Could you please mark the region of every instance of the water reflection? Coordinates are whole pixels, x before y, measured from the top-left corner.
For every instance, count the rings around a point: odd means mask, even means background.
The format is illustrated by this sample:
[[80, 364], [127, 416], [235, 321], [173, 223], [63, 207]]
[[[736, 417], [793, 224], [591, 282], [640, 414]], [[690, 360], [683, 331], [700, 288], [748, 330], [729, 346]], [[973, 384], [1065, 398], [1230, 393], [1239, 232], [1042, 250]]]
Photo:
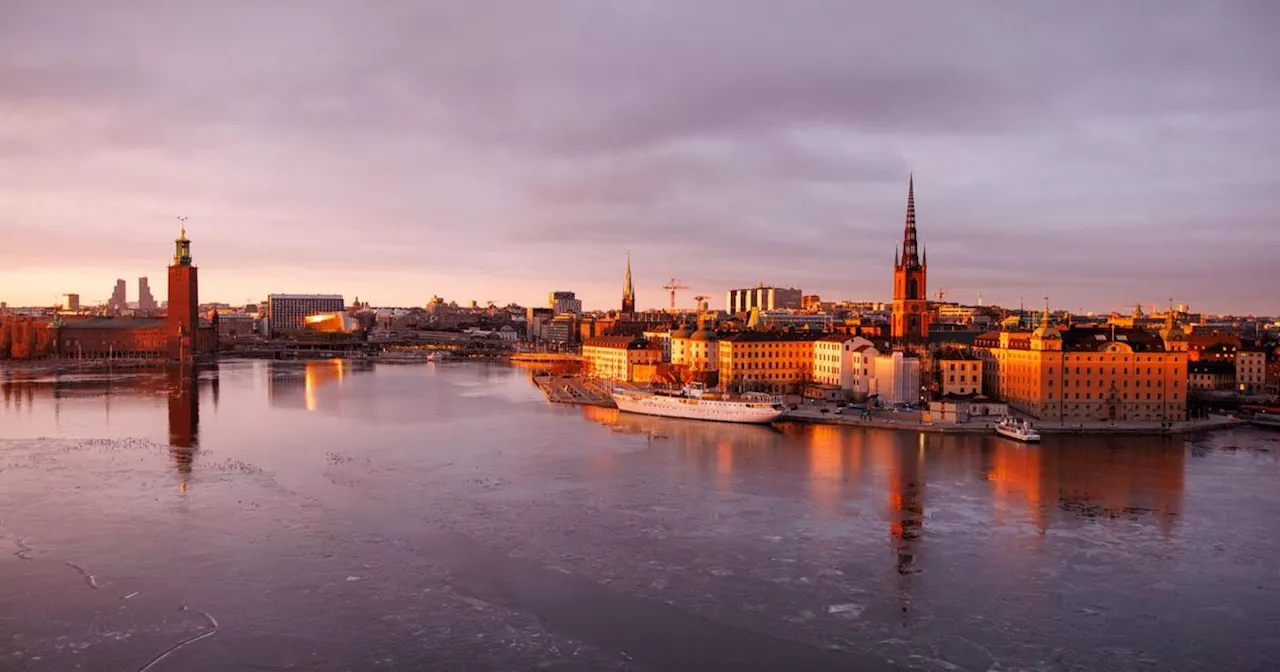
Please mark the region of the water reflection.
[[1121, 518], [1141, 522], [1154, 522], [1162, 534], [1169, 535], [1181, 512], [1185, 467], [1185, 450], [1181, 441], [1170, 443], [1162, 439], [1129, 438], [1065, 442], [1061, 445], [1031, 448], [999, 440], [991, 449], [986, 477], [993, 485], [994, 502], [998, 508], [1017, 507], [1025, 510], [1041, 532], [1049, 528], [1055, 516], [1063, 512], [1079, 518], [1102, 520]]
[[199, 425], [199, 392], [197, 384], [198, 377], [191, 367], [182, 365], [170, 367], [166, 373], [168, 392], [168, 419], [170, 454], [175, 467], [180, 477], [179, 490], [186, 492], [194, 463], [195, 449], [198, 445]]
[[320, 410], [324, 404], [331, 404], [325, 410], [342, 410], [342, 394], [331, 394], [344, 386], [349, 376], [359, 372], [372, 371], [372, 366], [366, 363], [340, 359], [328, 359], [299, 362], [269, 361], [268, 394], [271, 406], [281, 408], [304, 409], [310, 411]]
[[1169, 535], [1181, 512], [1185, 464], [1184, 442], [1152, 437], [1067, 438], [1032, 447], [987, 436], [956, 437], [819, 425], [784, 424], [777, 427], [710, 423], [622, 413], [615, 409], [583, 407], [584, 417], [624, 433], [645, 436], [647, 441], [670, 440], [674, 448], [721, 491], [732, 491], [735, 476], [768, 469], [799, 472], [818, 517], [833, 520], [847, 515], [841, 507], [865, 484], [884, 491], [887, 528], [898, 574], [907, 575], [918, 572], [919, 542], [924, 534], [928, 480], [941, 479], [951, 483], [986, 483], [991, 511], [998, 521], [1029, 519], [1041, 532], [1071, 520], [1122, 520], [1155, 525], [1162, 534]]
[[[83, 404], [100, 399], [104, 425], [110, 425], [113, 401], [118, 412], [125, 411], [126, 422], [136, 419], [135, 411], [152, 405], [157, 397], [165, 398], [167, 413], [167, 434], [172, 462], [181, 479], [180, 488], [185, 491], [194, 464], [195, 450], [199, 447], [200, 387], [202, 383], [210, 388], [216, 406], [219, 392], [217, 369], [205, 371], [187, 365], [166, 367], [160, 364], [152, 368], [130, 370], [122, 372], [55, 372], [45, 373], [7, 372], [7, 377], [0, 382], [0, 396], [5, 414], [16, 413], [31, 414], [38, 404], [48, 404], [52, 411], [52, 431], [61, 427], [63, 405], [74, 403], [72, 417], [82, 416], [87, 410]], [[135, 425], [129, 424], [131, 433], [138, 430]]]

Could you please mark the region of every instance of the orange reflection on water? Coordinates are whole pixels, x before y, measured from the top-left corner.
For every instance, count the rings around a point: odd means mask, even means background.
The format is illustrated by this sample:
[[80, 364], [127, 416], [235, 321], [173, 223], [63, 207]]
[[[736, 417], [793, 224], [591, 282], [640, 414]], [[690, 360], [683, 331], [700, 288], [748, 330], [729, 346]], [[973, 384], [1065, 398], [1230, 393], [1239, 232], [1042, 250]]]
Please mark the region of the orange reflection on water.
[[1100, 444], [1095, 442], [1044, 447], [1029, 447], [1002, 441], [996, 443], [988, 480], [992, 482], [997, 506], [1023, 506], [1034, 523], [1042, 529], [1048, 528], [1050, 511], [1056, 508], [1087, 518], [1106, 518], [1155, 516], [1158, 527], [1167, 536], [1181, 511], [1184, 482], [1185, 452], [1181, 445], [1166, 446], [1157, 439], [1137, 438], [1115, 438]]
[[833, 514], [838, 512], [843, 493], [843, 486], [845, 479], [845, 442], [849, 435], [843, 427], [819, 424], [811, 427], [808, 433], [809, 479], [810, 496], [824, 513]]
[[716, 480], [717, 490], [723, 493], [731, 492], [734, 468], [733, 459], [734, 448], [731, 442], [726, 440], [720, 440], [716, 446], [716, 456], [717, 476]]
[[306, 410], [313, 411], [319, 407], [318, 398], [316, 393], [319, 388], [325, 385], [336, 382], [339, 387], [343, 385], [344, 379], [344, 360], [335, 359], [331, 360], [306, 361], [304, 373], [304, 396]]

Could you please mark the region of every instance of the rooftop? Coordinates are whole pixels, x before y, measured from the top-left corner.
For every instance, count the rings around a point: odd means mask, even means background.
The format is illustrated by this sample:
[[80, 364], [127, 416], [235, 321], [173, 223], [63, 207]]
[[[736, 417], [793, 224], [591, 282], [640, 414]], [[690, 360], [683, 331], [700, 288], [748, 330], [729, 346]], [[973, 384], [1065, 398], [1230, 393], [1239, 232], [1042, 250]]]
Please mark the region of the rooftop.
[[620, 335], [607, 335], [605, 336], [598, 336], [586, 339], [583, 343], [583, 347], [595, 347], [621, 349], [646, 349], [650, 348], [648, 340], [632, 336]]
[[742, 331], [727, 336], [720, 340], [738, 343], [773, 342], [787, 341], [789, 342], [818, 340], [822, 335], [818, 332], [808, 332], [804, 331], [794, 332], [750, 331]]
[[163, 327], [166, 323], [165, 318], [126, 318], [93, 317], [85, 319], [76, 319], [64, 321], [63, 329], [99, 328], [118, 329], [149, 328], [156, 328]]

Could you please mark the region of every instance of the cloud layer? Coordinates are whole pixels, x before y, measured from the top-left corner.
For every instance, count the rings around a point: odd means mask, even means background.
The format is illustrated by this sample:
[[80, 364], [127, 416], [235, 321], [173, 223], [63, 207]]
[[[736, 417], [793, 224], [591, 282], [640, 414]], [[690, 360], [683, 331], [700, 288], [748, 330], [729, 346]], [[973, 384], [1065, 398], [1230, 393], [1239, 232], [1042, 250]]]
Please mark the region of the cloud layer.
[[1098, 310], [1175, 298], [1207, 311], [1280, 313], [1273, 289], [1280, 280], [1280, 45], [1280, 9], [1272, 3], [994, 3], [704, 2], [308, 3], [306, 8], [250, 2], [0, 2], [0, 301], [44, 304], [61, 291], [104, 299], [115, 276], [162, 275], [178, 214], [189, 215], [205, 299], [239, 301], [273, 292], [335, 291], [385, 304], [421, 304], [434, 293], [461, 300], [541, 302], [552, 289], [576, 289], [592, 307], [613, 307], [620, 291], [622, 259], [631, 249], [641, 307], [665, 303], [659, 285], [674, 275], [720, 304], [725, 289], [765, 281], [837, 298], [888, 299], [893, 248], [901, 235], [907, 172], [915, 168], [921, 238], [929, 250], [931, 285], [956, 289], [952, 298], [1005, 302], [1048, 295], [1065, 308]]

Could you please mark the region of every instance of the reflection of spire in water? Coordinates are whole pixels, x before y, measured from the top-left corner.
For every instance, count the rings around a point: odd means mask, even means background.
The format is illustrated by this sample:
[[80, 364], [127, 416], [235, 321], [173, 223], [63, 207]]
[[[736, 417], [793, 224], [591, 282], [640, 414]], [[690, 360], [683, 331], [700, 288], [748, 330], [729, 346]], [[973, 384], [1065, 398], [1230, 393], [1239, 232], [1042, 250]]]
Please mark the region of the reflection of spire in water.
[[194, 459], [194, 449], [198, 446], [199, 396], [197, 385], [197, 372], [189, 366], [172, 366], [167, 372], [168, 394], [168, 410], [170, 453], [176, 469], [181, 476], [180, 489], [185, 492], [188, 478], [191, 472]]
[[[896, 448], [889, 472], [888, 499], [890, 530], [890, 541], [896, 557], [896, 569], [898, 576], [898, 592], [904, 624], [907, 619], [910, 600], [911, 576], [919, 571], [917, 564], [918, 547], [923, 531], [924, 498], [925, 482], [920, 463], [924, 454], [915, 447], [899, 443]], [[916, 441], [909, 435], [900, 435], [894, 438]]]

